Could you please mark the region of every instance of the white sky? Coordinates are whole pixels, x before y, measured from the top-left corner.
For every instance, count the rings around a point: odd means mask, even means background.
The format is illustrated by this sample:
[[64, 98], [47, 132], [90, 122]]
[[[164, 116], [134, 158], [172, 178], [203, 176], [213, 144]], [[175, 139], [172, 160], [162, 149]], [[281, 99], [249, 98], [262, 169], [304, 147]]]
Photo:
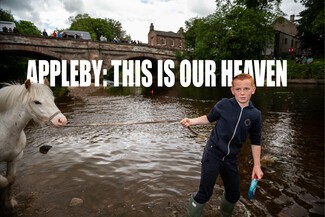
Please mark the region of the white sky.
[[[117, 0], [27, 0], [0, 0], [0, 8], [10, 11], [16, 20], [27, 20], [32, 22], [41, 30], [46, 29], [49, 34], [56, 29], [64, 29], [70, 26], [68, 19], [70, 16], [74, 16], [81, 13], [87, 13], [94, 18], [110, 18], [119, 21], [127, 34], [130, 34], [132, 39], [141, 41], [147, 44], [147, 36], [149, 29], [150, 23], [154, 24], [156, 30], [169, 31], [177, 32], [180, 27], [185, 27], [185, 21], [195, 17], [203, 17], [215, 12], [215, 0]], [[300, 3], [294, 3], [294, 0], [284, 0], [281, 9], [287, 14], [297, 14], [304, 9]]]

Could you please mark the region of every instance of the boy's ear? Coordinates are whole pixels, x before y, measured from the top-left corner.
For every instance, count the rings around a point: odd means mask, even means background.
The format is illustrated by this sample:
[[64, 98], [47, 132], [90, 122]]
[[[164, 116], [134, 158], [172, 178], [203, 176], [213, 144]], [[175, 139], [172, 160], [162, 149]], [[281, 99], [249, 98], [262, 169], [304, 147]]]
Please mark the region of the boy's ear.
[[235, 95], [233, 87], [230, 87], [231, 92], [234, 96]]
[[252, 94], [254, 94], [256, 90], [256, 89], [255, 85], [252, 90]]

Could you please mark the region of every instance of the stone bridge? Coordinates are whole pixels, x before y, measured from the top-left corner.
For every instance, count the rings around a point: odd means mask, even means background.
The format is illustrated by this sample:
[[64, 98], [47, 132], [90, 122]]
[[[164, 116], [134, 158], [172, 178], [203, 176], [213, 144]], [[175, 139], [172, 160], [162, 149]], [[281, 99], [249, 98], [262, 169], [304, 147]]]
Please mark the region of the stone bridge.
[[67, 60], [68, 62], [71, 60], [103, 60], [104, 66], [107, 70], [111, 68], [111, 60], [145, 59], [156, 60], [165, 60], [167, 59], [176, 60], [175, 51], [177, 50], [171, 50], [139, 44], [115, 43], [103, 42], [87, 40], [55, 38], [49, 37], [33, 36], [5, 33], [0, 33], [0, 55], [15, 54], [40, 59], [48, 59]]

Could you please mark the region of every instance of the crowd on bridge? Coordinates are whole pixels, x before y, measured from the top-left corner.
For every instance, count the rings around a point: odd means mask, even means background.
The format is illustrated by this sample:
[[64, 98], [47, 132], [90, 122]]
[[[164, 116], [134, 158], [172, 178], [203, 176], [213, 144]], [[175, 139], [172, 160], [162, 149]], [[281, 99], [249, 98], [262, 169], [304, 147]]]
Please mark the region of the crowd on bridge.
[[18, 29], [15, 27], [13, 28], [9, 27], [9, 28], [5, 26], [2, 27], [2, 32], [7, 33], [19, 33]]

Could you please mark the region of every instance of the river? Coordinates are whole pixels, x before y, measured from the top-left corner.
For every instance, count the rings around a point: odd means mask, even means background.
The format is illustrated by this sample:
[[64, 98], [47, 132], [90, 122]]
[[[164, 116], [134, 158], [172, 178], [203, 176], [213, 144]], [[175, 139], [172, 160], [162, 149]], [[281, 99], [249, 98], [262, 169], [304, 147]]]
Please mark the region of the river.
[[[24, 155], [18, 165], [15, 192], [19, 203], [17, 216], [26, 217], [90, 217], [151, 217], [184, 217], [189, 195], [198, 189], [200, 174], [200, 161], [206, 138], [196, 136], [177, 122], [185, 117], [194, 117], [206, 114], [219, 99], [231, 96], [229, 88], [184, 88], [176, 86], [172, 88], [160, 89], [128, 88], [110, 88], [105, 91], [101, 90], [82, 100], [67, 96], [57, 99], [57, 105], [67, 117], [70, 125], [76, 126], [59, 129], [47, 127], [41, 127], [31, 124], [25, 130], [28, 140]], [[263, 119], [263, 165], [264, 177], [258, 184], [255, 200], [251, 203], [247, 199], [247, 191], [249, 186], [252, 167], [252, 162], [250, 146], [245, 144], [239, 158], [241, 182], [241, 198], [235, 209], [234, 216], [302, 216], [324, 216], [324, 86], [306, 85], [290, 85], [286, 88], [258, 88], [252, 99], [254, 105], [262, 111]], [[222, 193], [222, 183], [219, 176], [216, 184], [214, 194], [205, 207], [203, 217], [216, 216], [219, 203], [219, 198]], [[203, 135], [208, 135], [213, 125], [192, 127]], [[79, 198], [83, 200], [82, 205], [70, 206], [71, 198]], [[46, 145], [53, 146], [46, 154], [39, 153], [39, 148]], [[82, 126], [88, 124], [102, 124], [107, 126]], [[125, 121], [132, 123], [124, 126]], [[162, 119], [170, 122], [161, 123]]]

